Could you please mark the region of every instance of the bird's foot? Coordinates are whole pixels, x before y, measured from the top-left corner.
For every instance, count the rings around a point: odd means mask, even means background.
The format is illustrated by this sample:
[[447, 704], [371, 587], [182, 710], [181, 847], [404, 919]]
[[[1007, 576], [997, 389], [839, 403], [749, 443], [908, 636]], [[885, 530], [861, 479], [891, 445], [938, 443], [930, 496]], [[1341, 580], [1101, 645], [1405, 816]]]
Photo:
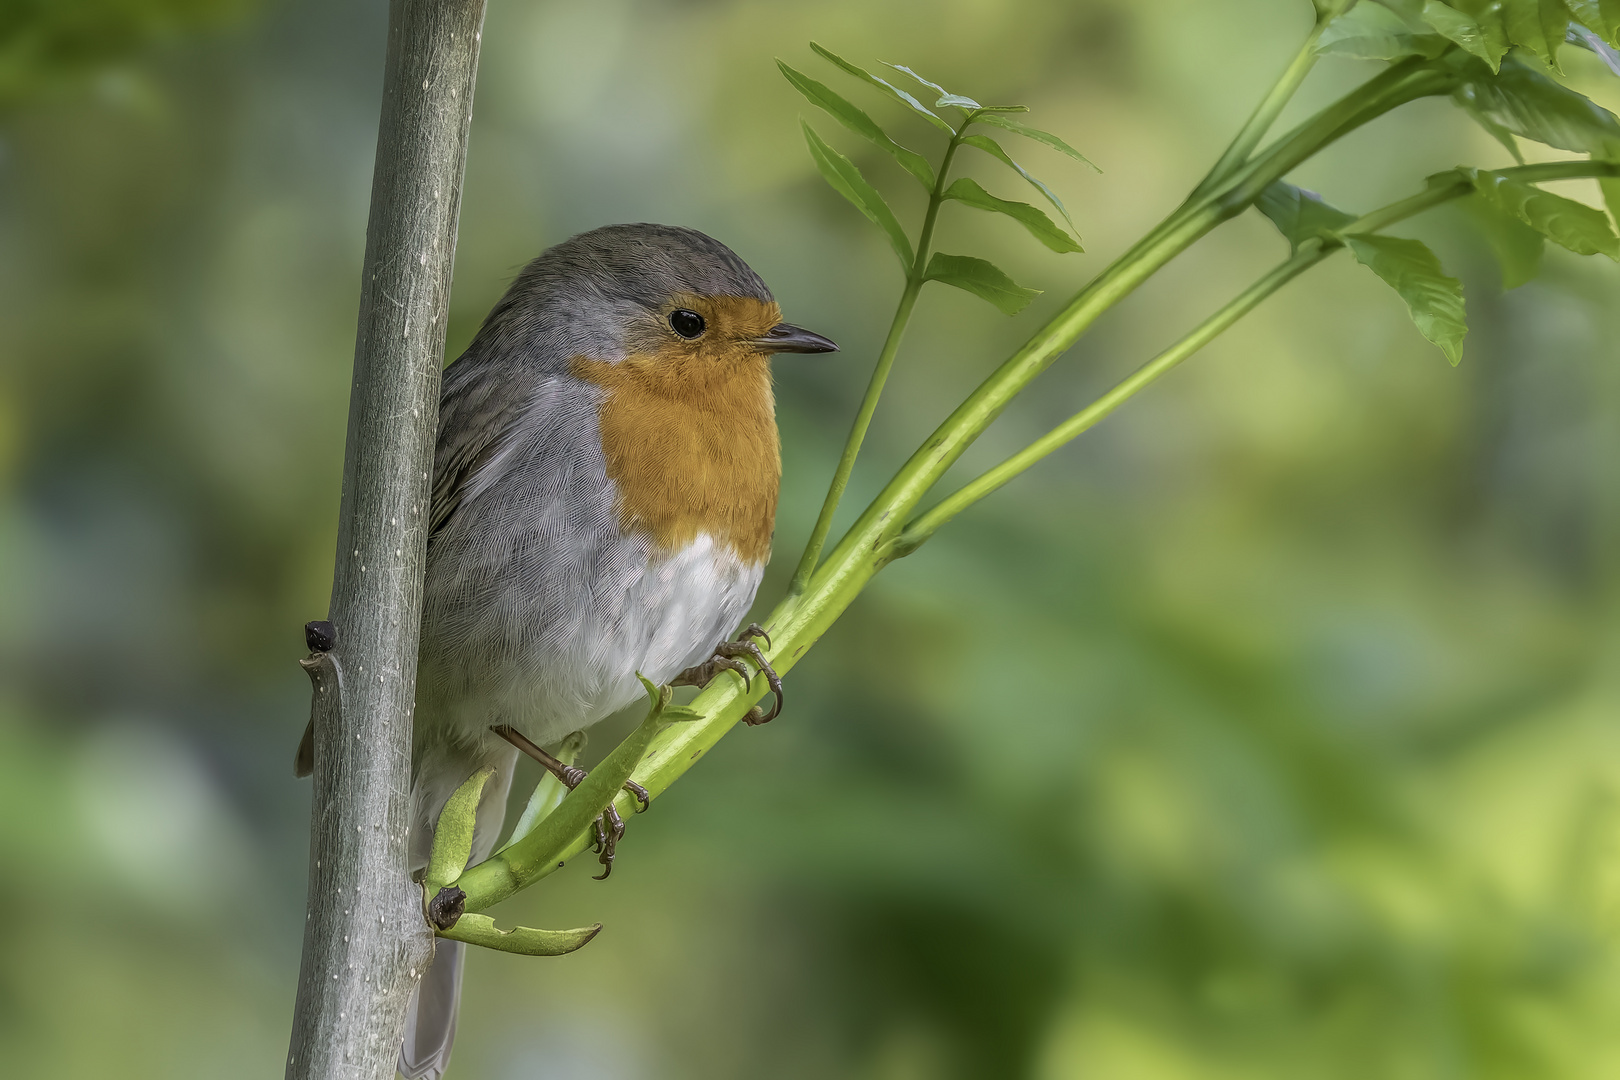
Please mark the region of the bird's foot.
[[[539, 763], [571, 792], [588, 776], [588, 770], [563, 762], [508, 725], [491, 725], [490, 730]], [[605, 870], [594, 878], [600, 880], [607, 878], [611, 872], [617, 844], [625, 832], [625, 823], [612, 803], [593, 822], [593, 848]], [[650, 807], [650, 795], [643, 786], [627, 780], [622, 787], [635, 798], [639, 805], [638, 814]]]
[[710, 660], [683, 671], [671, 681], [672, 686], [705, 686], [723, 670], [732, 671], [742, 679], [746, 688], [753, 679], [742, 659], [752, 660], [766, 680], [776, 698], [768, 712], [755, 704], [742, 719], [749, 727], [767, 723], [780, 715], [784, 702], [783, 683], [753, 638], [763, 639], [768, 648], [771, 644], [769, 636], [758, 624], [751, 623], [740, 634], [737, 641], [724, 641], [717, 645]]

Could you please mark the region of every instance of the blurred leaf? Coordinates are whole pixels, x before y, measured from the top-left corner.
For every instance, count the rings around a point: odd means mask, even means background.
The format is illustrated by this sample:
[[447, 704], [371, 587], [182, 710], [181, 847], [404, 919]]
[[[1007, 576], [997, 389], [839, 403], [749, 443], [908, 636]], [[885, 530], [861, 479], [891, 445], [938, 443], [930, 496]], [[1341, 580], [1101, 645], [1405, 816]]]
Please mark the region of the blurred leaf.
[[1361, 3], [1330, 23], [1319, 38], [1315, 49], [1319, 53], [1357, 58], [1391, 61], [1412, 55], [1436, 56], [1447, 47], [1447, 42], [1439, 34], [1416, 31], [1397, 13], [1379, 4]]
[[800, 121], [813, 158], [826, 181], [885, 232], [906, 273], [910, 274], [916, 257], [905, 232], [879, 193], [871, 186], [853, 163], [823, 141], [807, 123]]
[[1611, 46], [1620, 46], [1620, 4], [1612, 0], [1564, 0], [1573, 17]]
[[1026, 203], [1003, 200], [989, 194], [976, 181], [963, 177], [953, 182], [943, 195], [947, 199], [953, 199], [975, 208], [1004, 214], [1022, 223], [1034, 237], [1056, 253], [1082, 252], [1081, 246], [1067, 233], [1059, 227], [1039, 209]]
[[1603, 211], [1492, 172], [1476, 172], [1473, 177], [1476, 191], [1480, 198], [1569, 250], [1582, 255], [1601, 253], [1620, 261], [1620, 243]]
[[1357, 0], [1313, 0], [1313, 5], [1315, 9], [1318, 21], [1331, 20], [1341, 16], [1356, 5]]
[[1092, 168], [1100, 173], [1100, 168], [1060, 138], [1052, 134], [993, 113], [986, 113], [976, 118], [978, 122], [988, 123], [1000, 127], [1051, 147]]
[[1463, 339], [1466, 334], [1465, 307], [1460, 281], [1445, 275], [1437, 257], [1427, 246], [1417, 240], [1353, 233], [1346, 238], [1355, 258], [1392, 287], [1406, 303], [1413, 321], [1424, 336], [1439, 347], [1454, 366], [1460, 362]]
[[1500, 73], [1492, 76], [1480, 71], [1463, 83], [1454, 96], [1463, 108], [1514, 134], [1561, 149], [1588, 153], [1603, 159], [1620, 159], [1620, 123], [1615, 116], [1583, 95], [1512, 59], [1502, 65]]
[[955, 107], [967, 110], [976, 110], [984, 108], [976, 100], [963, 96], [954, 94], [946, 90], [938, 84], [926, 79], [907, 66], [884, 62], [885, 66], [901, 72], [933, 90], [939, 95], [934, 107]]
[[909, 93], [851, 63], [812, 41], [809, 46], [818, 54], [849, 74], [858, 78], [879, 89], [925, 118], [936, 127], [948, 134], [955, 135], [955, 129]]
[[1612, 219], [1616, 226], [1620, 228], [1620, 178], [1607, 178], [1599, 181], [1599, 186]]
[[1059, 212], [1074, 232], [1079, 233], [1060, 199], [1042, 182], [1031, 174], [1009, 156], [999, 144], [987, 136], [977, 135], [965, 137], [961, 140], [962, 144], [972, 146], [990, 154], [1015, 171], [1044, 195]]
[[1277, 181], [1266, 187], [1254, 205], [1274, 224], [1295, 250], [1307, 239], [1334, 234], [1354, 220], [1354, 216], [1325, 203], [1316, 193], [1295, 186], [1284, 181]]
[[1030, 111], [1028, 106], [1020, 105], [980, 105], [977, 110], [983, 113], [992, 114], [1021, 113]]
[[890, 154], [930, 192], [934, 186], [934, 173], [928, 162], [920, 155], [896, 143], [863, 111], [824, 85], [807, 77], [779, 59], [776, 64], [790, 83], [813, 104], [827, 112], [852, 131], [866, 138]]
[[1544, 235], [1525, 224], [1516, 216], [1505, 213], [1494, 203], [1476, 195], [1461, 201], [1461, 206], [1470, 216], [1492, 250], [1499, 264], [1503, 290], [1511, 290], [1535, 278], [1540, 272], [1545, 244]]
[[970, 292], [991, 303], [1007, 315], [1014, 315], [1025, 308], [1040, 291], [1019, 286], [994, 264], [978, 258], [935, 253], [928, 264], [925, 280], [939, 281]]

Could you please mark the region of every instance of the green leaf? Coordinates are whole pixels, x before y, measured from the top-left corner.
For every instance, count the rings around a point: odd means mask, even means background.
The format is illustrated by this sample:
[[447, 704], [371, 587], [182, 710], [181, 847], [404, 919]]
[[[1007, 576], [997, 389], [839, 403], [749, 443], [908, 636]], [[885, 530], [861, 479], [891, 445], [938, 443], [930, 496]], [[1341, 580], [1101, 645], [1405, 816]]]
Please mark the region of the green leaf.
[[1466, 334], [1465, 307], [1460, 282], [1445, 275], [1438, 259], [1428, 247], [1416, 240], [1365, 234], [1352, 234], [1346, 238], [1355, 258], [1392, 287], [1406, 303], [1413, 321], [1424, 336], [1439, 347], [1454, 366], [1460, 361], [1463, 340]]
[[930, 192], [934, 186], [934, 173], [928, 162], [920, 155], [896, 143], [863, 111], [821, 83], [807, 77], [779, 59], [778, 67], [791, 84], [813, 104], [822, 109], [852, 131], [866, 138], [890, 154]]
[[976, 117], [977, 122], [989, 123], [1046, 145], [1090, 167], [1100, 173], [1100, 168], [1060, 138], [1048, 132], [1034, 128], [1000, 115], [987, 113]]
[[972, 179], [959, 177], [943, 194], [944, 199], [954, 199], [974, 208], [1004, 214], [1022, 223], [1034, 237], [1056, 253], [1082, 252], [1081, 246], [1039, 209], [1026, 203], [1003, 200], [991, 195]]
[[847, 73], [877, 88], [922, 116], [932, 124], [947, 134], [954, 135], [955, 131], [953, 127], [909, 93], [851, 63], [814, 42], [810, 42], [812, 50]]
[[1316, 47], [1318, 53], [1356, 58], [1391, 61], [1414, 55], [1434, 57], [1449, 45], [1439, 34], [1414, 31], [1407, 21], [1384, 5], [1362, 3], [1331, 22], [1319, 37]]
[[979, 258], [935, 253], [928, 264], [924, 279], [939, 281], [972, 293], [989, 302], [1008, 315], [1014, 315], [1025, 308], [1040, 291], [1019, 286], [995, 265]]
[[1461, 206], [1469, 214], [1491, 248], [1498, 262], [1504, 290], [1511, 290], [1533, 279], [1539, 274], [1545, 245], [1544, 236], [1515, 217], [1505, 213], [1492, 202], [1476, 196], [1462, 200]]
[[1620, 159], [1620, 123], [1614, 115], [1577, 92], [1511, 58], [1495, 76], [1486, 76], [1483, 71], [1465, 81], [1454, 94], [1459, 105], [1471, 112], [1476, 112], [1508, 131], [1557, 148], [1586, 153], [1602, 159]]
[[909, 239], [883, 198], [866, 180], [854, 164], [823, 141], [808, 124], [801, 121], [810, 151], [818, 168], [828, 183], [885, 232], [906, 273], [910, 273], [916, 260]]
[[1620, 4], [1612, 0], [1564, 0], [1576, 20], [1597, 35], [1609, 45], [1620, 47]]
[[1496, 71], [1509, 46], [1498, 8], [1500, 0], [1454, 0], [1457, 6], [1450, 6], [1437, 0], [1425, 0], [1421, 15], [1426, 24], [1470, 53], [1478, 57]]
[[1599, 180], [1599, 186], [1611, 216], [1616, 225], [1620, 225], [1620, 178], [1607, 178]]
[[571, 930], [555, 931], [516, 927], [509, 931], [500, 930], [490, 916], [465, 912], [451, 929], [436, 932], [436, 936], [505, 952], [536, 956], [556, 956], [574, 951], [586, 944], [601, 930], [601, 924]]
[[1265, 189], [1255, 203], [1256, 208], [1274, 223], [1296, 252], [1301, 243], [1308, 239], [1333, 235], [1355, 219], [1353, 215], [1344, 212], [1326, 203], [1315, 193], [1280, 180], [1274, 182]]
[[1031, 174], [1009, 156], [999, 144], [987, 136], [976, 135], [966, 137], [961, 140], [961, 144], [972, 146], [992, 155], [1004, 164], [1013, 169], [1047, 198], [1073, 230], [1079, 233], [1062, 202], [1050, 188]]
[[1620, 261], [1620, 237], [1616, 236], [1606, 215], [1598, 209], [1492, 172], [1478, 172], [1473, 179], [1479, 197], [1570, 251], [1584, 255], [1601, 253]]
[[495, 774], [493, 768], [485, 768], [473, 773], [447, 800], [435, 825], [429, 863], [423, 880], [429, 896], [436, 895], [441, 888], [455, 882], [462, 874], [470, 857], [478, 805], [486, 782]]
[[887, 66], [908, 75], [919, 83], [935, 91], [940, 96], [934, 106], [938, 108], [955, 107], [970, 111], [986, 108], [973, 99], [946, 91], [943, 87], [923, 77], [907, 66], [883, 62]]
[[1503, 0], [1502, 16], [1508, 37], [1512, 44], [1528, 49], [1550, 66], [1557, 69], [1557, 51], [1567, 36], [1571, 15], [1563, 0]]

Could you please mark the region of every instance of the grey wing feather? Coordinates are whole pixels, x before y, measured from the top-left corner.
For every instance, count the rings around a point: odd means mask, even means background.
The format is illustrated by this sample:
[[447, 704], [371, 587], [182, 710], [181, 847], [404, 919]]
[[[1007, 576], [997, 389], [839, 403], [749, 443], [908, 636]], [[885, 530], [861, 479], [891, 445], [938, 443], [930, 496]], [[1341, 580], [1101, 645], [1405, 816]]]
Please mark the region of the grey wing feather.
[[513, 433], [530, 396], [511, 384], [509, 373], [492, 370], [492, 366], [469, 354], [450, 366], [445, 373], [440, 405], [440, 424], [436, 446], [431, 502], [430, 537], [442, 527], [462, 502], [469, 480], [500, 450]]

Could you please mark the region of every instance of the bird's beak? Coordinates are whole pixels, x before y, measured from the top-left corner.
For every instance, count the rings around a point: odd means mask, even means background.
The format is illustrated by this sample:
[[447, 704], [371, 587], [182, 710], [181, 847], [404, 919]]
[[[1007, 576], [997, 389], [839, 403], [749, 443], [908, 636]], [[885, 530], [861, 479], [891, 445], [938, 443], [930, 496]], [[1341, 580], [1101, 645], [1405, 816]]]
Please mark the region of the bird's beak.
[[828, 338], [791, 324], [781, 322], [760, 338], [754, 339], [753, 344], [763, 352], [772, 353], [784, 352], [797, 353], [825, 353], [838, 351], [838, 346]]

